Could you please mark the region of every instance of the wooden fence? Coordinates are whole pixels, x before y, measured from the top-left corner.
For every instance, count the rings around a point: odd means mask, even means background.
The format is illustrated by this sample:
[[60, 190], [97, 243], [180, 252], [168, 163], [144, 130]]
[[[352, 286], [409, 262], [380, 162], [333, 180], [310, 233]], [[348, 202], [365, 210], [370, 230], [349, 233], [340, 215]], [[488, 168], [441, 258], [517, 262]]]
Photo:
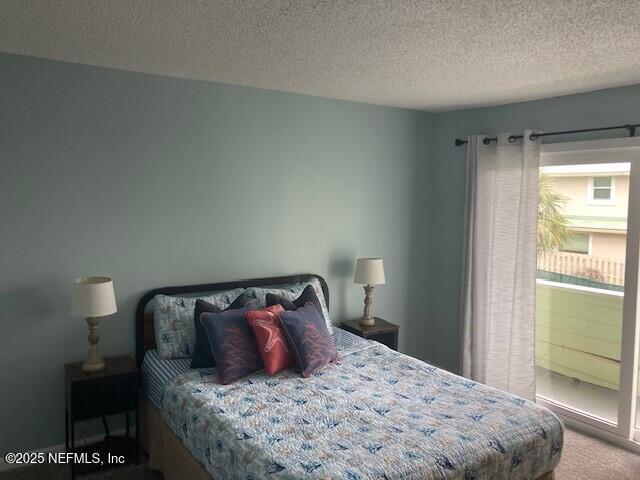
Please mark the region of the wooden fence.
[[541, 270], [585, 278], [612, 285], [624, 286], [625, 263], [617, 259], [606, 258], [565, 252], [554, 252], [554, 253], [539, 255], [537, 263], [537, 268]]

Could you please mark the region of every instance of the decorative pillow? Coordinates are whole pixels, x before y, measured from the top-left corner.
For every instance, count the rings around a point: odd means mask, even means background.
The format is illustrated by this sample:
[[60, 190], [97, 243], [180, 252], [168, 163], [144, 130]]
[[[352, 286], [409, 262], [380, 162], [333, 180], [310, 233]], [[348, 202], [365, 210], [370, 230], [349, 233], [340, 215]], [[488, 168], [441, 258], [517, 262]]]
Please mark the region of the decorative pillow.
[[218, 307], [222, 310], [228, 308], [237, 297], [244, 292], [243, 287], [231, 290], [218, 292], [207, 296], [195, 297], [184, 297], [170, 296], [159, 294], [154, 297], [154, 326], [157, 350], [159, 355], [162, 359], [170, 359], [190, 357], [194, 351], [196, 336], [195, 326], [193, 320], [196, 300], [199, 298]]
[[229, 384], [253, 372], [264, 368], [257, 346], [253, 331], [245, 317], [246, 313], [257, 308], [253, 302], [242, 308], [215, 313], [203, 313], [199, 318], [206, 331], [217, 365], [220, 382], [224, 384]]
[[308, 303], [313, 304], [319, 312], [322, 312], [322, 308], [314, 289], [312, 285], [307, 285], [299, 297], [292, 301], [273, 293], [266, 293], [266, 302], [268, 306], [277, 305], [281, 305], [286, 310], [296, 310]]
[[266, 287], [251, 287], [246, 290], [246, 294], [253, 300], [256, 300], [260, 308], [267, 306], [266, 295], [271, 293], [287, 300], [293, 301], [299, 297], [307, 286], [311, 285], [321, 306], [322, 314], [324, 318], [327, 330], [331, 333], [333, 332], [332, 325], [328, 310], [320, 282], [317, 278], [313, 278], [311, 281], [294, 284]]
[[[198, 298], [195, 304], [195, 309], [193, 318], [196, 334], [196, 340], [190, 368], [210, 368], [216, 366], [216, 364], [206, 332], [200, 320], [200, 315], [205, 312], [210, 313], [218, 313], [222, 311], [219, 307]], [[243, 293], [225, 310], [231, 310], [244, 307], [250, 302], [249, 298]]]
[[264, 309], [247, 312], [246, 319], [253, 330], [256, 340], [259, 353], [263, 361], [267, 374], [273, 375], [280, 371], [288, 368], [294, 364], [294, 360], [291, 354], [280, 325], [280, 315], [284, 310], [283, 305], [277, 304]]
[[303, 377], [307, 377], [327, 366], [331, 362], [337, 360], [338, 355], [331, 336], [327, 329], [321, 313], [310, 303], [293, 311], [283, 311], [280, 316], [282, 328], [286, 335], [288, 344], [292, 351], [296, 362]]

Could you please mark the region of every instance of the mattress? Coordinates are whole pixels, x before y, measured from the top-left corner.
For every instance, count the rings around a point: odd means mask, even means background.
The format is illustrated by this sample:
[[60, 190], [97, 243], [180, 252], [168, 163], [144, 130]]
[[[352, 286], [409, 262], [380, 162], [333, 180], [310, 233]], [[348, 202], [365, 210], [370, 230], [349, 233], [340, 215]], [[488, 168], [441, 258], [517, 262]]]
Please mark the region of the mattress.
[[[191, 360], [187, 358], [169, 360], [161, 359], [156, 349], [154, 349], [146, 352], [141, 368], [142, 386], [144, 392], [156, 408], [160, 411], [162, 406], [162, 400], [166, 384], [173, 378], [190, 370], [190, 366]], [[339, 352], [349, 352], [368, 344], [369, 341], [361, 338], [346, 331], [334, 326], [334, 332], [332, 336]]]
[[166, 360], [161, 359], [156, 349], [146, 351], [141, 370], [142, 389], [146, 395], [158, 410], [161, 409], [163, 393], [167, 382], [173, 378], [190, 370], [191, 359], [187, 358], [182, 359]]

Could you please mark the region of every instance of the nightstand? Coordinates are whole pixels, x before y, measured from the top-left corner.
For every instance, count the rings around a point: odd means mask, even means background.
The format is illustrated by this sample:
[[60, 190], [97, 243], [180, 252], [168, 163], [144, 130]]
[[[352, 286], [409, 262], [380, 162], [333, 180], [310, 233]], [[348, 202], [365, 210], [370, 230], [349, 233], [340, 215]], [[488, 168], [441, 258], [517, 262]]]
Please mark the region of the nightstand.
[[353, 320], [342, 322], [341, 328], [361, 337], [377, 341], [395, 350], [398, 350], [398, 336], [399, 326], [377, 317], [375, 317], [375, 324], [372, 326], [361, 326], [358, 320]]
[[[139, 426], [138, 395], [140, 382], [138, 369], [134, 360], [129, 356], [116, 356], [105, 359], [106, 366], [103, 371], [89, 373], [82, 371], [82, 362], [65, 365], [65, 391], [66, 403], [65, 426], [65, 444], [67, 452], [88, 453], [89, 457], [96, 451], [105, 464], [72, 464], [72, 478], [75, 478], [75, 474], [116, 465], [120, 462], [107, 463], [107, 453], [126, 461], [138, 463], [139, 457]], [[75, 423], [80, 421], [102, 417], [106, 435], [104, 441], [78, 448], [75, 447]], [[124, 413], [126, 418], [126, 432], [124, 437], [110, 435], [105, 416]], [[135, 410], [136, 425], [135, 440], [130, 437], [130, 414]]]

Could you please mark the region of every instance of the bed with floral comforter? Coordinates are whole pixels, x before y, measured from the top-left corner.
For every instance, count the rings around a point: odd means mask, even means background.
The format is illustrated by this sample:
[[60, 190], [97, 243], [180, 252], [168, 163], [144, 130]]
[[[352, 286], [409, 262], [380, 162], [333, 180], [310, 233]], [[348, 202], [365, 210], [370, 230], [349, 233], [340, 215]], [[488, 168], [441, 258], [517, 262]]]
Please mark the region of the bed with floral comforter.
[[335, 338], [340, 355], [339, 362], [307, 379], [290, 370], [271, 377], [259, 372], [230, 385], [220, 385], [215, 370], [195, 370], [176, 376], [168, 382], [163, 393], [161, 412], [165, 420], [194, 456], [215, 479], [465, 479], [533, 479], [553, 470], [560, 458], [564, 427], [556, 415], [535, 404], [452, 374], [374, 342], [363, 340], [336, 328]]

